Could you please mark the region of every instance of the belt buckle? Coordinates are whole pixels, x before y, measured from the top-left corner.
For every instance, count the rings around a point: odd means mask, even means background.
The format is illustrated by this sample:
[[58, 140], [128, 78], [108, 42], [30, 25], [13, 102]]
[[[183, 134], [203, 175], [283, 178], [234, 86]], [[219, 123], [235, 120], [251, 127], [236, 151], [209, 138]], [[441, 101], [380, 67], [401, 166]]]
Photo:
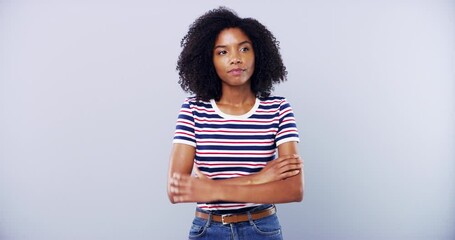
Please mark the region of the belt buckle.
[[225, 221], [225, 217], [228, 217], [233, 215], [231, 214], [222, 214], [221, 217], [221, 221], [223, 225], [229, 224], [229, 223]]

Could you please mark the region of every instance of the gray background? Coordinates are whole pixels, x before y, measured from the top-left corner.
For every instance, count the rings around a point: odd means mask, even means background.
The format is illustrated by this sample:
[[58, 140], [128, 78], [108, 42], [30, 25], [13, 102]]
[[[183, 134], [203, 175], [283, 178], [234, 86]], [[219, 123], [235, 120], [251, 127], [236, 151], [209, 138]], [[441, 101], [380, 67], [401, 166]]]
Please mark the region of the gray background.
[[276, 87], [275, 94], [286, 96], [293, 106], [302, 136], [299, 149], [305, 160], [305, 197], [304, 202], [278, 205], [285, 239], [455, 239], [455, 5], [454, 1], [431, 0], [425, 1], [208, 1], [44, 1], [2, 0], [0, 4], [0, 134], [0, 240], [136, 239], [185, 239], [193, 216], [194, 204], [169, 204], [166, 194], [166, 177], [170, 147], [178, 110], [186, 94], [178, 86], [175, 65], [180, 49], [179, 43], [192, 21], [206, 11], [220, 5], [231, 7], [241, 16], [254, 17], [269, 27], [281, 43], [283, 57], [289, 72], [289, 81]]

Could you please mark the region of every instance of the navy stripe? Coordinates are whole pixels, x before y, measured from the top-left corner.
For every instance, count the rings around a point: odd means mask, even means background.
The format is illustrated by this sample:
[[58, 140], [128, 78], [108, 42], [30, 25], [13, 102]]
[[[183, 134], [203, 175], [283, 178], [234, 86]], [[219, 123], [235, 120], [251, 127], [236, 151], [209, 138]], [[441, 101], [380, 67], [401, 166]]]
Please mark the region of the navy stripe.
[[183, 125], [178, 125], [177, 124], [176, 129], [181, 130], [187, 131], [193, 133], [194, 133], [194, 128], [191, 128], [187, 126]]
[[[230, 119], [226, 116], [221, 116], [217, 113], [220, 109], [215, 109], [211, 102], [203, 101], [196, 101], [195, 97], [186, 99], [178, 116], [178, 120], [187, 122], [177, 122], [174, 140], [184, 140], [196, 143], [196, 154], [195, 158], [202, 166], [199, 170], [214, 175], [222, 175], [228, 177], [212, 177], [212, 179], [222, 179], [259, 172], [262, 168], [262, 164], [271, 161], [276, 158], [276, 142], [292, 138], [299, 138], [291, 106], [284, 97], [274, 96], [275, 97], [260, 98], [256, 111], [243, 121], [239, 118]], [[218, 202], [214, 203], [206, 203], [209, 207], [219, 210], [233, 209], [227, 206], [219, 205], [227, 202]], [[234, 203], [240, 205], [234, 208], [242, 208], [246, 206], [241, 203]], [[229, 144], [208, 142], [210, 141], [229, 142]], [[255, 141], [262, 142], [257, 144], [251, 144]], [[201, 208], [206, 204], [199, 204]], [[194, 138], [188, 134], [194, 134]], [[197, 144], [198, 141], [205, 144]], [[255, 162], [260, 166], [254, 166]], [[282, 133], [291, 129], [292, 131]]]
[[262, 119], [260, 120], [269, 119], [273, 119], [277, 117], [278, 117], [278, 113], [275, 113], [266, 115], [253, 114], [251, 117], [251, 119]]
[[197, 139], [217, 139], [236, 140], [257, 140], [274, 139], [275, 134], [255, 135], [253, 133], [246, 135], [232, 135], [212, 134], [197, 134], [198, 133], [195, 134]]
[[217, 114], [211, 114], [203, 112], [194, 112], [194, 116], [202, 118], [220, 119], [222, 119], [222, 117]]
[[270, 105], [263, 105], [259, 106], [258, 110], [259, 109], [264, 110], [276, 109], [279, 108], [280, 105], [278, 104], [274, 104]]
[[279, 131], [282, 131], [286, 129], [292, 128], [296, 128], [296, 124], [292, 122], [287, 122], [287, 123], [282, 125], [282, 126], [279, 127]]
[[194, 142], [194, 139], [188, 138], [190, 137], [181, 136], [177, 136], [173, 138], [175, 139], [186, 140], [187, 141]]
[[243, 125], [237, 124], [212, 124], [206, 123], [208, 124], [197, 123], [196, 122], [195, 127], [201, 128], [212, 129], [226, 128], [231, 129], [263, 129], [278, 128], [279, 124], [278, 122], [274, 122], [276, 123], [260, 125], [246, 124], [241, 124]]
[[246, 162], [267, 162], [272, 160], [275, 159], [275, 156], [263, 157], [265, 156], [257, 157], [247, 157], [249, 158], [235, 156], [231, 157], [221, 157], [221, 156], [214, 158], [216, 157], [202, 157], [198, 155], [196, 155], [195, 159], [198, 161], [210, 163], [214, 163], [220, 161], [227, 161]]
[[225, 145], [199, 145], [198, 148], [200, 150], [248, 150], [254, 151], [258, 150], [265, 151], [270, 151], [275, 149], [275, 148], [272, 143], [269, 145], [262, 146], [254, 145], [243, 145], [239, 146]]
[[197, 167], [202, 171], [212, 173], [224, 172], [231, 171], [238, 171], [245, 172], [256, 173], [262, 170], [262, 167], [259, 166], [250, 168], [242, 167], [218, 167], [214, 166], [213, 168], [205, 167]]
[[284, 139], [293, 137], [297, 137], [298, 139], [298, 135], [294, 133], [289, 133], [291, 134], [284, 134], [281, 136], [277, 138], [276, 139], [275, 141], [277, 142]]
[[183, 114], [179, 114], [178, 118], [184, 120], [188, 120], [192, 122], [194, 121], [194, 118], [191, 116], [190, 116]]

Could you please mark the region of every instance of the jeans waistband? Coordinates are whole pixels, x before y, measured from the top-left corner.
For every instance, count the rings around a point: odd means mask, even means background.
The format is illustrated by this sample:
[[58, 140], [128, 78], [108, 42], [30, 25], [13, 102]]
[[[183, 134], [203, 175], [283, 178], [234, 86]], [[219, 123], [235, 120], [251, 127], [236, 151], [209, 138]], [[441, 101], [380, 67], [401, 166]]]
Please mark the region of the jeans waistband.
[[227, 214], [241, 214], [249, 212], [251, 213], [263, 210], [271, 207], [275, 205], [273, 204], [264, 204], [258, 206], [250, 207], [242, 209], [234, 210], [204, 210], [198, 207], [197, 206], [196, 211], [203, 212], [203, 213], [220, 215]]

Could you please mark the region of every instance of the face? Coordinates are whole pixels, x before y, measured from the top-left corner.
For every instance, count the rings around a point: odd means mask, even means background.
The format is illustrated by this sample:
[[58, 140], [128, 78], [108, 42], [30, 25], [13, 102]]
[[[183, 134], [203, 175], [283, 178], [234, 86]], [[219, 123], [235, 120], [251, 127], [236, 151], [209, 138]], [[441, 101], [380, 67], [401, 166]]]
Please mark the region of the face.
[[222, 81], [222, 85], [227, 86], [237, 86], [250, 85], [250, 79], [254, 71], [255, 58], [251, 40], [249, 38], [243, 31], [238, 28], [227, 28], [220, 32], [215, 42], [213, 53], [213, 62], [218, 75]]

